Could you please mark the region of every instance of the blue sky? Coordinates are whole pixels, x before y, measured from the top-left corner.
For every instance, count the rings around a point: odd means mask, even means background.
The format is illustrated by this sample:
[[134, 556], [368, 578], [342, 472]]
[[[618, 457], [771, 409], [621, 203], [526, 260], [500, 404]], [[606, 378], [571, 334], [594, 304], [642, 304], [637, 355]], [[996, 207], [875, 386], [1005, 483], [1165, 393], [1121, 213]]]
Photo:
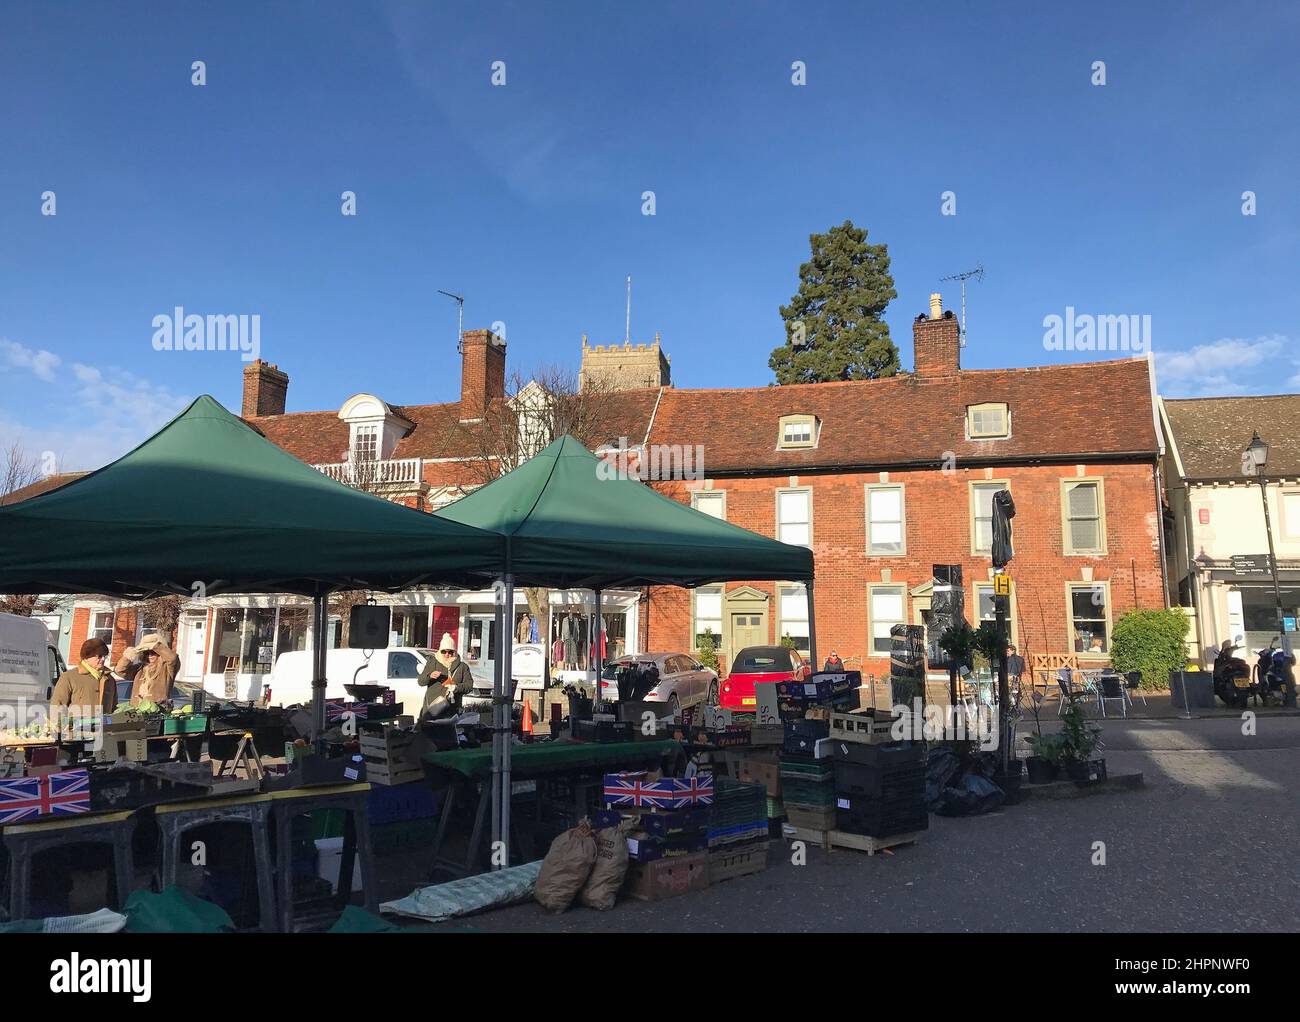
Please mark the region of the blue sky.
[[[1300, 14], [1294, 5], [957, 3], [224, 3], [7, 3], [0, 10], [0, 440], [55, 452], [63, 467], [90, 468], [121, 454], [200, 392], [238, 408], [242, 362], [231, 352], [155, 352], [152, 317], [173, 310], [261, 315], [262, 355], [290, 373], [289, 410], [335, 408], [360, 389], [400, 404], [456, 399], [455, 308], [437, 288], [466, 293], [466, 327], [505, 323], [512, 367], [577, 366], [582, 333], [594, 343], [623, 340], [625, 275], [633, 275], [632, 340], [662, 336], [678, 387], [763, 385], [810, 234], [850, 218], [889, 246], [898, 295], [886, 316], [909, 369], [912, 320], [937, 288], [954, 308], [960, 294], [940, 277], [984, 263], [986, 279], [970, 286], [968, 367], [1038, 364], [1096, 356], [1043, 350], [1044, 316], [1150, 314], [1162, 389], [1168, 395], [1286, 391], [1299, 386], [1300, 125]], [[356, 192], [358, 216], [340, 215], [342, 191]], [[207, 85], [191, 85], [191, 61], [206, 62]], [[44, 191], [56, 192], [57, 216], [40, 215]], [[941, 216], [942, 192], [955, 192], [957, 216]], [[506, 62], [506, 86], [491, 85], [494, 60]], [[1245, 190], [1257, 193], [1257, 215], [1241, 215]], [[805, 61], [807, 85], [791, 85], [794, 60]], [[655, 191], [656, 216], [642, 216], [643, 191]], [[1106, 62], [1106, 85], [1092, 85], [1095, 60]]]

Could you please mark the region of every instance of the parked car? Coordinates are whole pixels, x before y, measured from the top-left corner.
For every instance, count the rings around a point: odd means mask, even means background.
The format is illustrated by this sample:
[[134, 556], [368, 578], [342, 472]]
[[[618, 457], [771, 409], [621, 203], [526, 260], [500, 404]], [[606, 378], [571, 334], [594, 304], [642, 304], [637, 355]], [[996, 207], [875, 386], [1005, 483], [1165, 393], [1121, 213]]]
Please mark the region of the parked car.
[[753, 712], [756, 707], [755, 685], [759, 683], [786, 681], [801, 681], [813, 672], [797, 651], [778, 646], [756, 646], [744, 648], [736, 655], [729, 674], [721, 687], [721, 707]]
[[646, 653], [624, 656], [606, 663], [601, 677], [601, 699], [608, 702], [617, 701], [619, 697], [617, 685], [618, 671], [634, 664], [644, 667], [653, 666], [658, 673], [658, 681], [642, 698], [646, 700], [664, 701], [670, 703], [674, 713], [678, 708], [704, 704], [717, 705], [719, 693], [719, 680], [716, 673], [705, 667], [689, 654], [668, 652], [664, 653]]

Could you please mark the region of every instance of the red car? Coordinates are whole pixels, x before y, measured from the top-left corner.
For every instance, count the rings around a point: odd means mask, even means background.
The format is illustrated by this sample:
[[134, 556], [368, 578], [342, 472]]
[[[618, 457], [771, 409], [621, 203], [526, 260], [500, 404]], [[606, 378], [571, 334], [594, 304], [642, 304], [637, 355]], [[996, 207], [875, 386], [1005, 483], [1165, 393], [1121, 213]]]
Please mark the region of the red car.
[[742, 649], [735, 658], [729, 676], [721, 683], [720, 707], [752, 712], [756, 709], [755, 684], [784, 681], [801, 681], [811, 673], [798, 651], [776, 646], [756, 646]]

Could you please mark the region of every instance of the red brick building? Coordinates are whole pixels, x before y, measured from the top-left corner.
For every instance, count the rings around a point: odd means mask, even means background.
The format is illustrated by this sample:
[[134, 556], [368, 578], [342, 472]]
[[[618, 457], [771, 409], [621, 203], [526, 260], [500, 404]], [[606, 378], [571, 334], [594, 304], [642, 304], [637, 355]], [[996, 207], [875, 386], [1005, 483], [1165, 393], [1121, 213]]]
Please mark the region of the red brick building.
[[[927, 623], [934, 564], [961, 564], [968, 620], [991, 617], [991, 496], [1005, 486], [1015, 499], [1011, 633], [1023, 653], [1077, 653], [1083, 662], [1106, 660], [1114, 620], [1128, 608], [1164, 606], [1153, 379], [1149, 359], [1130, 359], [1008, 370], [963, 370], [957, 319], [936, 306], [914, 322], [915, 370], [889, 379], [730, 390], [692, 390], [663, 386], [604, 395], [608, 444], [703, 453], [700, 477], [651, 483], [667, 494], [756, 532], [812, 547], [817, 565], [817, 648], [877, 674], [888, 672], [888, 630], [896, 623]], [[285, 413], [289, 375], [259, 360], [245, 368], [242, 416], [271, 440], [329, 475], [429, 511], [484, 481], [485, 435], [506, 398], [505, 345], [486, 331], [467, 331], [462, 346], [462, 388], [458, 403], [395, 406], [370, 393], [355, 394], [337, 411]], [[606, 596], [610, 652], [695, 649], [706, 628], [717, 636], [724, 666], [742, 645], [776, 643], [785, 635], [808, 648], [806, 597], [797, 585], [735, 582], [688, 591], [666, 588]], [[194, 680], [234, 669], [252, 678], [269, 667], [266, 658], [305, 643], [306, 612], [293, 601], [250, 597], [220, 609], [188, 609], [179, 628], [183, 674]], [[424, 645], [449, 629], [467, 653], [490, 647], [490, 594], [425, 593], [395, 598], [395, 629], [407, 645]], [[145, 626], [105, 603], [79, 603], [71, 638], [74, 649], [96, 625], [116, 631], [114, 647], [133, 640]], [[543, 637], [567, 614], [592, 616], [584, 594], [552, 594], [551, 620], [540, 624]], [[222, 650], [225, 635], [239, 633], [241, 653], [232, 661]], [[358, 462], [373, 463], [366, 480], [356, 478]]]
[[[879, 675], [888, 671], [888, 630], [894, 623], [927, 623], [933, 564], [961, 564], [968, 620], [992, 618], [991, 496], [1009, 487], [1015, 503], [1011, 632], [1022, 653], [1078, 653], [1082, 662], [1106, 660], [1114, 620], [1128, 608], [1164, 606], [1153, 382], [1149, 361], [1133, 359], [1007, 370], [961, 370], [958, 321], [936, 308], [914, 322], [915, 371], [887, 379], [735, 390], [665, 390], [654, 415], [649, 443], [703, 448], [704, 479], [657, 486], [676, 497], [756, 532], [813, 547], [815, 558], [818, 655], [835, 650], [847, 661]], [[706, 627], [719, 634], [727, 657], [748, 643], [776, 643], [786, 634], [807, 648], [807, 602], [798, 587], [755, 582], [684, 590], [656, 589], [644, 618], [649, 649], [694, 647]]]

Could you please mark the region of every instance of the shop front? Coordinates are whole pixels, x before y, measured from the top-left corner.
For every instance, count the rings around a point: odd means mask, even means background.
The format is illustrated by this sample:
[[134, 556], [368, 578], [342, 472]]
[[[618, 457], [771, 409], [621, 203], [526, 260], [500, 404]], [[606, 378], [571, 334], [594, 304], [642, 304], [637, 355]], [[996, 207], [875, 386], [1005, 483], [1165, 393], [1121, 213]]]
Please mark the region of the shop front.
[[1253, 655], [1271, 645], [1281, 647], [1282, 630], [1279, 626], [1277, 602], [1280, 593], [1283, 623], [1289, 640], [1294, 647], [1297, 623], [1300, 619], [1300, 569], [1287, 568], [1284, 561], [1279, 571], [1278, 590], [1276, 594], [1270, 574], [1264, 573], [1244, 578], [1240, 570], [1214, 568], [1202, 585], [1203, 640], [1205, 657], [1211, 661], [1213, 653], [1224, 641], [1230, 641], [1238, 650], [1237, 654], [1253, 663]]

